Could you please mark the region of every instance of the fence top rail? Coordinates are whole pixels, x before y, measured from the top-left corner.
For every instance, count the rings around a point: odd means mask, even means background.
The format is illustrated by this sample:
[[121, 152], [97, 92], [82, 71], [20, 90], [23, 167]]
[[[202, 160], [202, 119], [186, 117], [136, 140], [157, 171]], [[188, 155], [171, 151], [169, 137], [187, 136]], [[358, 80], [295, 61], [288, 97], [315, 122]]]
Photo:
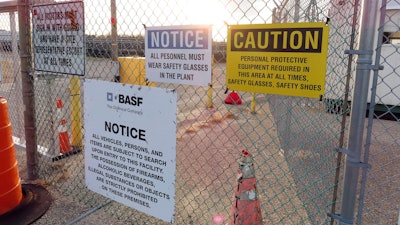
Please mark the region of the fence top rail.
[[14, 1], [8, 1], [0, 2], [0, 13], [10, 12], [14, 12], [17, 11], [17, 0], [12, 0]]

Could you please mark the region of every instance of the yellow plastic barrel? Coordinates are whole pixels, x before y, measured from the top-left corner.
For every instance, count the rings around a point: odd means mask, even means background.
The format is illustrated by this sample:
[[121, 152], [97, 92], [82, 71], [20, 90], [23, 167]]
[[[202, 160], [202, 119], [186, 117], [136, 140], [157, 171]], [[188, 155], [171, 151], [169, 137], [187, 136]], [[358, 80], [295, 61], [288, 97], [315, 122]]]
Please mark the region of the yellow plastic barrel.
[[155, 82], [148, 82], [146, 79], [145, 61], [145, 57], [119, 57], [118, 60], [120, 64], [120, 70], [119, 68], [120, 76], [120, 82], [123, 83], [128, 84], [132, 84], [146, 86], [155, 86]]
[[12, 138], [12, 131], [11, 124], [9, 119], [8, 110], [7, 100], [0, 96], [0, 163], [0, 215], [6, 213], [14, 208], [19, 205], [23, 198], [22, 189], [15, 152], [14, 144]]

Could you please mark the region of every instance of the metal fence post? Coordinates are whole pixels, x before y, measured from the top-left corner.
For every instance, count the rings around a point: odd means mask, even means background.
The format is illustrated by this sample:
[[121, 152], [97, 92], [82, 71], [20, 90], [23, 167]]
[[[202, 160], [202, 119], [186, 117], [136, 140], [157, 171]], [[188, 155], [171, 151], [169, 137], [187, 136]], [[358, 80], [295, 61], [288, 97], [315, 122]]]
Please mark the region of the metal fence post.
[[26, 143], [26, 152], [28, 172], [28, 179], [33, 180], [37, 178], [36, 169], [37, 164], [36, 161], [36, 153], [37, 149], [36, 136], [36, 128], [34, 107], [35, 105], [33, 80], [30, 75], [31, 68], [30, 41], [30, 21], [29, 0], [18, 0], [18, 10], [20, 49], [21, 69], [22, 91], [24, 106], [24, 123]]
[[[111, 0], [111, 35], [112, 39], [111, 46], [111, 58], [113, 63], [117, 63], [118, 61], [118, 43], [117, 24], [117, 17], [116, 10], [117, 12], [116, 2], [115, 0]], [[120, 77], [119, 74], [114, 74], [114, 80], [115, 82], [119, 82], [120, 81]]]
[[[368, 126], [365, 143], [371, 143], [372, 130], [374, 117], [374, 109], [376, 105], [376, 98], [378, 78], [379, 76], [378, 72], [380, 68], [380, 61], [382, 49], [384, 32], [384, 28], [386, 12], [386, 7], [387, 3], [386, 0], [382, 0], [380, 8], [379, 23], [377, 43], [377, 48], [375, 54], [375, 65], [377, 66], [374, 71], [371, 88], [371, 98], [369, 108], [368, 122]], [[357, 224], [360, 225], [362, 220], [362, 214], [364, 206], [363, 200], [365, 196], [366, 183], [367, 179], [367, 170], [362, 170], [362, 176], [361, 185], [359, 197], [361, 201], [359, 202], [358, 207], [357, 220]], [[368, 163], [369, 159], [370, 147], [368, 144], [365, 149], [364, 157], [364, 163]]]
[[345, 179], [344, 182], [342, 202], [341, 213], [342, 221], [339, 223], [342, 225], [353, 224], [353, 220], [355, 208], [355, 204], [357, 193], [357, 187], [359, 174], [359, 170], [361, 165], [360, 161], [363, 145], [363, 138], [368, 97], [370, 74], [372, 67], [372, 57], [374, 48], [374, 39], [376, 27], [376, 20], [378, 7], [377, 6], [378, 1], [370, 0], [365, 0], [362, 7], [362, 17], [360, 29], [359, 49], [349, 54], [358, 54], [353, 94], [353, 99], [351, 105], [351, 113], [349, 133], [349, 140], [348, 147], [349, 153], [346, 157]]

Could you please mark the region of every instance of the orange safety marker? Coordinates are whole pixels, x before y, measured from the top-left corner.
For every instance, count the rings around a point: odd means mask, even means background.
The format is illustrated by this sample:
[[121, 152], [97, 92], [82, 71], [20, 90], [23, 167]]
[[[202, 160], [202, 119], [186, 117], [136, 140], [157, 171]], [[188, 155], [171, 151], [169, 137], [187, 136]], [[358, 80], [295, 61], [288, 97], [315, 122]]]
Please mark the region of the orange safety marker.
[[232, 93], [229, 93], [224, 102], [227, 104], [239, 105], [242, 104], [242, 101], [238, 93], [234, 91], [230, 92]]
[[70, 138], [68, 132], [67, 125], [67, 121], [63, 116], [63, 103], [62, 101], [59, 97], [56, 101], [57, 110], [56, 113], [56, 120], [58, 124], [58, 130], [59, 150], [59, 154], [55, 154], [57, 155], [51, 159], [54, 161], [57, 161], [64, 158], [78, 153], [81, 152], [81, 149], [73, 149], [72, 147]]
[[14, 144], [12, 138], [12, 131], [11, 124], [9, 119], [8, 110], [7, 100], [0, 96], [0, 163], [0, 215], [2, 215], [13, 209], [19, 205], [23, 198], [21, 182], [19, 176], [17, 160], [16, 160]]
[[66, 124], [67, 122], [65, 118], [64, 120], [62, 113], [63, 107], [63, 103], [61, 99], [57, 97], [56, 104], [57, 109], [56, 114], [56, 121], [59, 122], [58, 129], [58, 133], [59, 133], [58, 137], [59, 141], [59, 153], [63, 154], [71, 151], [71, 146], [68, 133], [67, 130]]
[[256, 180], [253, 165], [253, 159], [251, 154], [245, 150], [242, 150], [242, 159], [239, 165], [238, 176], [238, 183], [237, 187], [235, 191], [235, 197], [232, 208], [232, 221], [231, 225], [262, 225], [262, 219], [261, 208], [260, 203], [258, 199], [256, 187]]
[[62, 115], [61, 116], [63, 105], [62, 101], [59, 97], [56, 101], [56, 105], [57, 109], [56, 114], [58, 120], [60, 119]]
[[60, 153], [66, 153], [71, 151], [71, 147], [69, 137], [67, 130], [66, 123], [66, 119], [62, 119], [59, 128], [59, 137]]

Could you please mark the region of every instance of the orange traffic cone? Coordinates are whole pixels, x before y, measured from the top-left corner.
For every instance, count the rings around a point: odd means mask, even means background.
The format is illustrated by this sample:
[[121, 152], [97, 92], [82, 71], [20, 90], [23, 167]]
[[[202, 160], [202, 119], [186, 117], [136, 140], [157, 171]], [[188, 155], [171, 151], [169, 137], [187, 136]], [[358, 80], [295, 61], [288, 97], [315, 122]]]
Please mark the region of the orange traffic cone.
[[233, 216], [231, 225], [262, 225], [262, 219], [261, 208], [260, 203], [258, 199], [256, 187], [256, 180], [254, 171], [253, 166], [253, 159], [251, 154], [245, 150], [242, 150], [242, 159], [239, 165], [238, 176], [238, 185], [235, 191], [235, 197], [232, 208], [232, 216]]
[[60, 153], [66, 153], [71, 151], [71, 147], [69, 137], [67, 130], [66, 123], [66, 119], [62, 119], [59, 128], [59, 137]]
[[0, 181], [1, 179], [0, 188], [0, 215], [1, 215], [11, 210], [19, 205], [23, 198], [22, 189], [15, 152], [14, 143], [12, 139], [12, 131], [11, 124], [9, 119], [8, 110], [7, 100], [0, 96], [0, 163]]
[[231, 104], [238, 105], [242, 104], [242, 101], [238, 93], [234, 91], [231, 91], [233, 92], [229, 93], [224, 102], [227, 104]]
[[0, 182], [0, 224], [31, 224], [44, 214], [48, 209], [52, 201], [50, 193], [41, 186], [33, 184], [21, 184], [21, 180], [19, 176], [18, 165], [15, 152], [15, 147], [12, 138], [12, 130], [9, 118], [7, 100], [0, 96]]
[[58, 130], [59, 150], [59, 154], [56, 154], [56, 156], [52, 158], [53, 162], [78, 153], [82, 151], [81, 149], [75, 149], [71, 146], [70, 139], [68, 134], [67, 127], [66, 125], [67, 121], [63, 116], [64, 115], [63, 110], [63, 103], [62, 101], [59, 97], [56, 101], [57, 110], [56, 113], [56, 120], [58, 124]]

